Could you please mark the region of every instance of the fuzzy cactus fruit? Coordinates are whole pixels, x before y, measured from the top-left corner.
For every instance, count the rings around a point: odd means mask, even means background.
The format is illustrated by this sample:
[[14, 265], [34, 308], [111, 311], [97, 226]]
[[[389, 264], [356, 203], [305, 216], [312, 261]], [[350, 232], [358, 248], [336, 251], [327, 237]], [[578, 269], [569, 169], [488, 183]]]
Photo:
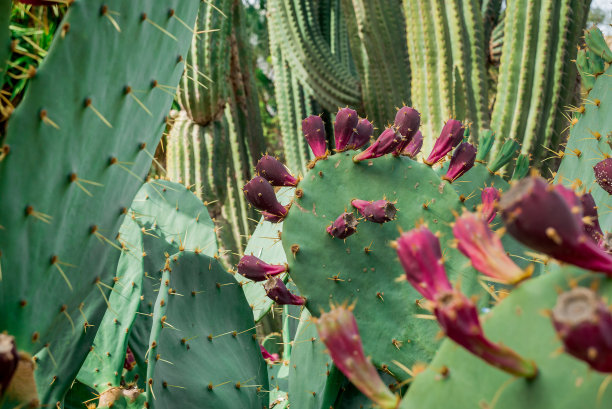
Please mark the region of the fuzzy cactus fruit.
[[316, 158], [324, 157], [327, 152], [327, 144], [324, 124], [322, 118], [317, 115], [313, 115], [306, 118], [302, 121], [302, 131], [313, 153]]
[[586, 235], [581, 218], [577, 217], [575, 212], [561, 193], [542, 178], [534, 176], [521, 180], [502, 196], [499, 203], [502, 217], [509, 233], [520, 242], [536, 250], [562, 261], [587, 269], [612, 275], [612, 256], [608, 254], [595, 243]]
[[444, 266], [439, 240], [426, 226], [422, 226], [402, 234], [396, 241], [394, 245], [397, 251], [398, 256], [406, 275], [406, 279], [411, 283], [414, 288], [430, 301], [435, 301], [437, 295], [451, 291], [452, 287], [447, 277]]
[[428, 157], [424, 161], [426, 164], [431, 166], [443, 159], [453, 148], [460, 144], [463, 139], [465, 128], [460, 121], [453, 119], [449, 119], [445, 124], [439, 136], [436, 140], [433, 148]]
[[351, 202], [352, 206], [356, 208], [363, 217], [368, 221], [381, 224], [392, 220], [396, 217], [397, 210], [393, 202], [383, 199], [371, 202], [363, 200], [356, 199]]
[[482, 205], [480, 209], [484, 219], [489, 223], [493, 221], [497, 213], [496, 205], [499, 200], [500, 196], [499, 190], [493, 187], [485, 187], [481, 193], [481, 197]]
[[272, 156], [266, 154], [257, 162], [256, 169], [257, 174], [265, 179], [273, 186], [297, 186], [299, 180], [291, 174], [285, 166], [277, 159]]
[[342, 108], [337, 112], [334, 124], [334, 133], [336, 149], [339, 152], [343, 151], [349, 148], [349, 143], [358, 124], [359, 118], [355, 110], [348, 108]]
[[348, 379], [365, 395], [383, 409], [394, 409], [398, 407], [399, 397], [391, 393], [380, 377], [374, 365], [365, 356], [358, 327], [352, 312], [352, 308], [346, 305], [332, 306], [330, 311], [322, 314], [315, 321], [319, 334], [335, 364]]
[[243, 191], [247, 199], [254, 207], [263, 212], [265, 218], [277, 222], [287, 214], [287, 210], [277, 199], [273, 187], [267, 180], [260, 176], [257, 176], [252, 179], [244, 186]]
[[477, 216], [476, 214], [465, 211], [462, 215], [457, 218], [453, 226], [453, 233], [457, 241], [457, 247], [465, 256], [469, 258], [475, 269], [495, 281], [507, 284], [516, 284], [531, 276], [532, 267], [524, 271], [512, 261], [505, 251], [500, 239], [489, 227], [487, 220]]
[[565, 351], [571, 355], [585, 362], [596, 371], [607, 373], [612, 373], [612, 315], [609, 308], [597, 295], [593, 290], [583, 287], [577, 287], [560, 295], [555, 306], [552, 310], [551, 317], [556, 330], [563, 343]]
[[371, 145], [362, 152], [353, 157], [353, 162], [358, 162], [370, 159], [378, 158], [396, 150], [402, 141], [401, 136], [394, 128], [390, 127], [385, 129], [372, 145]]
[[344, 239], [348, 237], [356, 232], [356, 227], [358, 223], [357, 219], [353, 213], [344, 212], [334, 220], [334, 222], [326, 229], [329, 234], [335, 238]]
[[596, 182], [598, 183], [601, 188], [605, 190], [608, 194], [612, 194], [612, 158], [606, 158], [596, 164], [593, 168]]
[[278, 305], [305, 305], [305, 298], [291, 293], [280, 278], [276, 277], [269, 277], [264, 285], [264, 288], [268, 297], [275, 301]]
[[458, 145], [453, 154], [447, 171], [445, 175], [441, 178], [452, 183], [454, 181], [463, 175], [474, 166], [477, 151], [475, 146], [469, 143], [465, 142]]
[[601, 245], [604, 237], [603, 231], [600, 226], [597, 208], [595, 201], [591, 193], [586, 192], [580, 196], [582, 208], [582, 220], [585, 232], [593, 239], [593, 241]]
[[423, 144], [424, 139], [421, 131], [419, 129], [414, 135], [408, 144], [404, 148], [401, 153], [402, 155], [410, 157], [413, 160], [420, 151], [421, 151]]
[[419, 129], [421, 117], [420, 113], [414, 108], [404, 106], [398, 110], [394, 120], [394, 125], [399, 133], [404, 138], [397, 148], [396, 153], [401, 154], [406, 147], [411, 141], [414, 136]]
[[373, 125], [368, 119], [364, 118], [360, 118], [354, 133], [353, 133], [349, 142], [349, 147], [352, 149], [358, 149], [365, 145], [368, 141], [369, 142], [374, 130]]
[[275, 276], [283, 273], [287, 271], [287, 265], [272, 265], [267, 263], [252, 255], [244, 255], [241, 259], [237, 266], [238, 273], [247, 278], [253, 281], [265, 281], [271, 276]]

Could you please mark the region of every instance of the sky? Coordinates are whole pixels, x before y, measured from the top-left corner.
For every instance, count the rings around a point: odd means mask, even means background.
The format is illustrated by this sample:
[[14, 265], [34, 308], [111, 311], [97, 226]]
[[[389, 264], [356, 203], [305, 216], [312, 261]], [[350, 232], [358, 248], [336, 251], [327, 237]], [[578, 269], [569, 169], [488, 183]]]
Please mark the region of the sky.
[[592, 0], [591, 7], [595, 7], [599, 8], [603, 10], [607, 13], [607, 24], [600, 24], [599, 27], [605, 35], [612, 35], [612, 27], [608, 24], [612, 23], [612, 0]]

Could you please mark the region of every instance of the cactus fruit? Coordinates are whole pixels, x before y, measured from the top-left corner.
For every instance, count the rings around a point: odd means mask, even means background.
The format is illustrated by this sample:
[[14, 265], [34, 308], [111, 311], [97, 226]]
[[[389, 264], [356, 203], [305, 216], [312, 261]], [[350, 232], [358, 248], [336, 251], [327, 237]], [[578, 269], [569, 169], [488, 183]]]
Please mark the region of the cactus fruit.
[[264, 288], [268, 297], [275, 301], [278, 305], [305, 305], [305, 298], [291, 293], [287, 288], [281, 279], [277, 277], [269, 277], [264, 285]]
[[358, 329], [357, 324], [349, 306], [341, 305], [339, 306], [332, 306], [331, 311], [322, 314], [315, 321], [321, 339], [325, 344], [334, 363], [357, 388], [375, 403], [384, 409], [396, 409], [399, 402], [399, 397], [391, 393], [380, 377], [375, 367], [365, 356]]
[[243, 191], [249, 203], [259, 210], [261, 210], [266, 220], [275, 221], [280, 221], [287, 214], [287, 210], [277, 199], [273, 188], [267, 180], [260, 176], [256, 176], [244, 186]]
[[463, 139], [465, 129], [461, 122], [454, 119], [449, 119], [445, 124], [439, 136], [436, 140], [432, 151], [424, 162], [430, 166], [438, 162], [442, 159], [455, 147], [460, 144]]
[[252, 255], [244, 255], [241, 259], [237, 266], [237, 272], [243, 276], [253, 281], [263, 281], [267, 280], [268, 276], [274, 276], [288, 271], [286, 265], [274, 265], [268, 264]]
[[423, 145], [423, 135], [419, 129], [414, 135], [410, 141], [405, 147], [400, 154], [410, 157], [411, 159], [415, 159], [418, 153], [420, 152]]
[[18, 366], [19, 358], [15, 342], [14, 337], [3, 333], [0, 336], [0, 366], [2, 367], [2, 371], [0, 375], [0, 398], [4, 395]]
[[350, 148], [355, 150], [360, 148], [370, 141], [374, 128], [372, 123], [366, 118], [360, 118], [358, 124], [353, 133], [349, 142]]
[[609, 194], [612, 194], [612, 158], [608, 158], [603, 160], [596, 164], [593, 168], [595, 179], [599, 186]]
[[394, 203], [390, 202], [387, 200], [383, 199], [371, 202], [356, 199], [351, 201], [351, 205], [356, 208], [363, 217], [368, 221], [382, 224], [394, 220], [397, 210]]
[[588, 269], [612, 275], [612, 256], [602, 249], [588, 237], [584, 231], [580, 206], [571, 207], [561, 194], [540, 177], [530, 177], [520, 181], [501, 197], [499, 204], [500, 212], [509, 233], [515, 238], [527, 246], [551, 256], [559, 260]]
[[317, 158], [325, 156], [327, 151], [327, 142], [325, 132], [325, 127], [323, 121], [319, 115], [313, 115], [306, 118], [302, 121], [302, 131], [315, 157]]
[[344, 212], [334, 220], [332, 224], [325, 229], [333, 237], [341, 239], [345, 239], [356, 232], [356, 227], [358, 223], [357, 219], [353, 213]]
[[370, 159], [374, 159], [393, 152], [398, 149], [404, 140], [394, 127], [390, 127], [385, 129], [375, 141], [367, 148], [363, 151], [353, 156], [353, 161], [358, 162]]
[[497, 210], [496, 207], [499, 200], [500, 196], [499, 190], [493, 187], [487, 187], [482, 190], [481, 195], [482, 206], [480, 210], [485, 220], [489, 223], [493, 221], [497, 214]]
[[453, 154], [450, 161], [447, 172], [441, 179], [452, 182], [467, 172], [474, 166], [476, 154], [476, 148], [470, 143], [465, 142], [458, 145]]
[[489, 227], [489, 221], [473, 213], [465, 211], [462, 215], [457, 218], [453, 226], [453, 233], [457, 241], [457, 248], [469, 259], [476, 270], [498, 282], [509, 284], [516, 284], [530, 277], [533, 270], [533, 266], [528, 267], [525, 272], [514, 263], [506, 253], [500, 239]]
[[551, 316], [554, 326], [562, 341], [566, 352], [583, 361], [587, 362], [590, 367], [600, 372], [612, 373], [612, 341], [610, 337], [612, 330], [612, 315], [608, 306], [598, 296], [593, 290], [583, 287], [577, 287], [560, 295], [555, 306], [552, 310]]
[[265, 179], [273, 186], [296, 186], [299, 180], [292, 175], [291, 175], [287, 169], [278, 159], [266, 154], [257, 162], [256, 169], [257, 174]]
[[348, 108], [342, 108], [337, 112], [334, 123], [334, 134], [336, 151], [341, 152], [347, 149], [352, 138], [352, 136], [359, 122], [359, 118], [355, 110]]

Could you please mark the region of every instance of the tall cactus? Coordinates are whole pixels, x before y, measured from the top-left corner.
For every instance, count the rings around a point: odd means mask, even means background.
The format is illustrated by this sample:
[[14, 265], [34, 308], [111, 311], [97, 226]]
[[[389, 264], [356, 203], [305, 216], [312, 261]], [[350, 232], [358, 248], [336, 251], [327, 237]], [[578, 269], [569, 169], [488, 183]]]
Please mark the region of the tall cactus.
[[187, 69], [183, 77], [183, 85], [179, 92], [179, 101], [184, 112], [178, 114], [168, 138], [167, 176], [172, 180], [195, 186], [195, 191], [201, 199], [212, 204], [211, 213], [219, 225], [219, 236], [229, 258], [234, 254], [242, 254], [245, 243], [244, 239], [253, 228], [253, 213], [244, 200], [240, 188], [251, 176], [255, 157], [265, 151], [257, 91], [254, 84], [253, 65], [247, 33], [244, 28], [244, 11], [241, 1], [223, 0], [213, 5], [209, 2], [201, 2], [196, 29], [197, 35], [193, 40]]
[[[159, 141], [173, 95], [160, 88], [176, 88], [184, 68], [183, 58], [193, 33], [182, 24], [193, 25], [199, 1], [164, 0], [162, 8], [147, 1], [75, 0], [71, 5], [47, 55], [30, 81], [25, 96], [10, 118], [0, 157], [0, 268], [2, 275], [0, 290], [0, 330], [14, 336], [19, 350], [35, 357], [37, 368], [34, 372], [38, 396], [24, 398], [30, 403], [34, 398], [47, 407], [55, 407], [71, 384], [88, 351], [103, 314], [113, 270], [122, 251], [115, 241], [124, 215], [150, 166], [152, 151]], [[24, 385], [23, 389], [36, 396], [34, 385]], [[22, 400], [19, 395], [8, 399]]]

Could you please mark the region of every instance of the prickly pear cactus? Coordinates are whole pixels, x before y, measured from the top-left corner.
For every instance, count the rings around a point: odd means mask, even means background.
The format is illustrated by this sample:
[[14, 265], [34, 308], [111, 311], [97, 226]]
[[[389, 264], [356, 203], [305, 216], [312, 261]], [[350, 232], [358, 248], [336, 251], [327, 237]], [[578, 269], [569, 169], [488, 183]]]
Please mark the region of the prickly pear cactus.
[[586, 364], [562, 352], [561, 344], [556, 335], [548, 313], [554, 306], [560, 291], [566, 291], [573, 286], [597, 288], [600, 295], [609, 299], [612, 295], [612, 287], [609, 280], [602, 280], [600, 276], [572, 267], [567, 267], [526, 282], [516, 289], [487, 315], [483, 325], [487, 335], [496, 342], [500, 341], [527, 358], [534, 359], [539, 369], [538, 377], [530, 381], [514, 377], [488, 365], [450, 341], [445, 341], [434, 359], [425, 371], [416, 378], [401, 405], [401, 409], [417, 408], [421, 409], [446, 407], [461, 408], [472, 408], [481, 407], [498, 409], [524, 407], [550, 408], [603, 407], [612, 397], [612, 389], [606, 386], [606, 375], [590, 370]]
[[[406, 285], [396, 283], [402, 269], [394, 262], [395, 254], [389, 243], [396, 238], [399, 225], [406, 228], [422, 221], [439, 233], [444, 244], [453, 238], [448, 224], [453, 220], [452, 211], [461, 212], [462, 204], [452, 187], [446, 182], [441, 180], [429, 166], [403, 157], [384, 157], [355, 164], [347, 152], [318, 161], [297, 188], [302, 192], [295, 199], [283, 226], [283, 244], [289, 265], [290, 274], [301, 293], [307, 300], [307, 307], [315, 314], [329, 306], [329, 302], [356, 302], [354, 313], [359, 324], [366, 352], [378, 367], [386, 367], [399, 378], [405, 375], [392, 361], [397, 360], [409, 366], [418, 361], [429, 361], [437, 348], [435, 337], [437, 330], [435, 323], [427, 320], [409, 317], [419, 313], [418, 301], [421, 297]], [[326, 229], [343, 211], [352, 211], [351, 203], [352, 199], [377, 200], [384, 198], [394, 203], [398, 210], [396, 219], [382, 225], [365, 221], [358, 223], [357, 233], [343, 240], [331, 237]], [[475, 291], [478, 285], [472, 269], [466, 269], [457, 250], [448, 247], [445, 257], [453, 278], [461, 281], [462, 288], [469, 293]]]
[[[197, 407], [204, 402], [211, 407], [226, 408], [240, 407], [251, 408], [263, 408], [268, 402], [268, 383], [266, 366], [257, 343], [252, 313], [240, 288], [218, 261], [203, 254], [185, 251], [170, 257], [163, 273], [159, 294], [155, 306], [148, 358], [149, 366], [147, 373], [147, 396], [150, 407], [164, 408], [173, 406], [177, 402], [182, 402], [187, 406]], [[185, 311], [207, 312], [190, 314]], [[189, 373], [195, 376], [184, 376]]]
[[610, 196], [597, 182], [593, 168], [597, 163], [610, 156], [612, 152], [608, 141], [612, 130], [612, 118], [610, 114], [612, 107], [612, 68], [608, 67], [606, 71], [593, 73], [595, 80], [592, 88], [575, 113], [570, 125], [570, 135], [564, 152], [559, 153], [562, 157], [561, 164], [555, 176], [556, 181], [568, 185], [575, 184], [591, 192], [600, 210], [599, 215], [600, 223], [604, 226], [612, 226], [612, 213], [603, 209], [611, 205]]
[[[184, 67], [183, 59], [193, 33], [180, 22], [179, 18], [189, 26], [193, 25], [199, 1], [166, 1], [163, 8], [148, 2], [92, 1], [73, 1], [48, 54], [31, 80], [24, 98], [10, 119], [0, 156], [0, 191], [3, 198], [0, 208], [0, 262], [2, 273], [0, 303], [5, 314], [0, 319], [0, 329], [15, 336], [19, 349], [37, 357], [36, 377], [40, 404], [54, 406], [62, 398], [88, 351], [106, 306], [105, 299], [121, 249], [115, 240], [124, 215], [150, 166], [152, 152], [161, 136], [173, 96], [154, 85], [153, 80], [171, 89], [176, 88]], [[32, 285], [40, 286], [41, 291], [32, 291]], [[101, 65], [115, 69], [100, 70]]]

